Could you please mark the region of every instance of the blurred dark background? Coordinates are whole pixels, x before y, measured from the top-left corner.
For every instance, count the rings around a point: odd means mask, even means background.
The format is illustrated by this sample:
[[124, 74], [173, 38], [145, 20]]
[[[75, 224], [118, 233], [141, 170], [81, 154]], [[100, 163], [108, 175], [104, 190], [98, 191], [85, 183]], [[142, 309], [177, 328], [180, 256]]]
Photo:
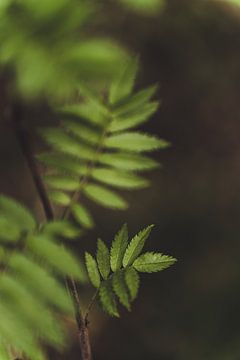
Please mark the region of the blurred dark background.
[[[148, 250], [156, 250], [178, 257], [178, 263], [167, 271], [150, 276], [143, 276], [139, 296], [130, 315], [123, 310], [121, 319], [111, 319], [95, 308], [90, 318], [91, 322], [92, 343], [96, 360], [240, 360], [240, 354], [240, 169], [240, 8], [213, 1], [195, 0], [168, 0], [164, 12], [154, 17], [139, 16], [111, 6], [97, 24], [98, 31], [113, 36], [132, 51], [141, 54], [142, 70], [138, 83], [139, 87], [155, 83], [160, 83], [158, 95], [162, 100], [162, 105], [158, 113], [145, 129], [171, 141], [172, 147], [155, 155], [164, 167], [151, 174], [152, 188], [127, 195], [131, 205], [127, 212], [115, 213], [92, 207], [97, 219], [97, 228], [79, 243], [79, 251], [95, 248], [95, 238], [100, 236], [109, 243], [121, 224], [127, 221], [132, 234], [151, 222], [157, 225], [147, 246]], [[0, 190], [38, 208], [37, 198], [27, 169], [24, 163], [10, 126], [1, 124], [0, 142], [1, 166]], [[73, 345], [72, 352], [56, 359], [79, 359], [77, 344]], [[92, 294], [90, 288], [83, 297], [87, 297]]]

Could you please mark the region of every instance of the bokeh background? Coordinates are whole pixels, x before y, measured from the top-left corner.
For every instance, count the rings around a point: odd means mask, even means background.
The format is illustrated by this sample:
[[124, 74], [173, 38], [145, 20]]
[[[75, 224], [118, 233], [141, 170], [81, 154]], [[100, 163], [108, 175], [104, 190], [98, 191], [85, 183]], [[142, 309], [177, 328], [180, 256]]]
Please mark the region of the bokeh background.
[[[166, 139], [172, 143], [172, 147], [155, 155], [163, 165], [162, 169], [151, 173], [152, 187], [143, 191], [126, 194], [131, 205], [127, 212], [115, 213], [92, 206], [97, 222], [96, 229], [78, 244], [78, 251], [94, 250], [97, 236], [101, 236], [109, 244], [121, 224], [127, 221], [131, 234], [153, 222], [156, 226], [146, 247], [150, 250], [156, 249], [178, 258], [178, 263], [166, 271], [150, 276], [143, 276], [139, 296], [130, 315], [123, 310], [121, 319], [111, 319], [95, 307], [90, 317], [90, 326], [95, 360], [240, 360], [240, 144], [240, 9], [222, 2], [202, 0], [168, 0], [164, 10], [153, 17], [134, 14], [112, 4], [99, 18], [94, 31], [112, 36], [132, 52], [141, 54], [142, 69], [138, 82], [139, 87], [155, 83], [161, 84], [157, 95], [162, 100], [161, 108], [145, 129]], [[0, 138], [0, 189], [3, 193], [14, 196], [39, 211], [39, 204], [26, 166], [21, 155], [10, 126], [1, 123]], [[64, 356], [53, 354], [52, 359], [73, 360], [79, 359], [77, 340], [73, 338], [72, 348]], [[46, 120], [36, 107], [36, 120], [33, 127]], [[91, 288], [82, 290], [84, 302], [91, 294]]]

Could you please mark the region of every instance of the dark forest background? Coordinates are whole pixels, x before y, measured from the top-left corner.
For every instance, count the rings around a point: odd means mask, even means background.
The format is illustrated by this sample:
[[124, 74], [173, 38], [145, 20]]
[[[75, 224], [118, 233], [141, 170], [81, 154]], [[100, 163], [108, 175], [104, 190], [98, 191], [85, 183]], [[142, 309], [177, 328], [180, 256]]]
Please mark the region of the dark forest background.
[[[78, 243], [79, 253], [86, 249], [94, 249], [96, 236], [100, 236], [109, 243], [119, 226], [127, 221], [132, 235], [145, 225], [152, 223], [157, 224], [147, 247], [168, 253], [178, 258], [178, 263], [168, 270], [142, 281], [140, 294], [130, 315], [123, 310], [121, 319], [110, 319], [96, 308], [91, 317], [92, 342], [96, 360], [240, 360], [240, 354], [240, 139], [240, 8], [228, 6], [218, 2], [199, 0], [168, 0], [164, 11], [153, 17], [140, 16], [109, 5], [105, 14], [99, 17], [95, 30], [99, 33], [109, 34], [133, 52], [141, 54], [142, 70], [138, 83], [139, 87], [155, 83], [160, 83], [158, 95], [162, 102], [161, 108], [147, 127], [148, 131], [155, 133], [171, 142], [172, 147], [155, 155], [164, 167], [151, 174], [152, 188], [127, 195], [131, 205], [127, 213], [111, 212], [92, 206], [97, 218], [97, 228]], [[10, 126], [2, 123], [0, 131], [0, 191], [14, 196], [40, 211], [34, 188], [26, 166], [22, 158]], [[72, 352], [62, 357], [53, 354], [54, 359], [79, 359], [78, 349], [73, 340]], [[32, 128], [48, 121], [36, 106], [36, 118], [31, 120]], [[82, 291], [84, 298], [92, 294], [90, 288]]]

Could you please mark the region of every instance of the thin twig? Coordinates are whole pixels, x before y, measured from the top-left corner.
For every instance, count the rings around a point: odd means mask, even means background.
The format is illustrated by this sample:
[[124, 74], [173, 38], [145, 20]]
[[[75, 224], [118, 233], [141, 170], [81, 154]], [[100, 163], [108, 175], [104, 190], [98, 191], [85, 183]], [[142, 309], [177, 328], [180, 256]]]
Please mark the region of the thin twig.
[[52, 220], [54, 217], [54, 213], [50, 202], [47, 193], [46, 189], [39, 172], [29, 141], [30, 135], [27, 130], [22, 123], [24, 114], [23, 113], [23, 109], [21, 105], [15, 105], [12, 109], [12, 113], [11, 118], [14, 128], [16, 136], [20, 146], [22, 152], [28, 165], [30, 171], [36, 188], [38, 192], [47, 220]]
[[93, 305], [97, 297], [99, 290], [100, 289], [97, 289], [94, 294], [86, 310], [85, 317], [84, 315], [85, 323], [88, 324], [88, 318]]

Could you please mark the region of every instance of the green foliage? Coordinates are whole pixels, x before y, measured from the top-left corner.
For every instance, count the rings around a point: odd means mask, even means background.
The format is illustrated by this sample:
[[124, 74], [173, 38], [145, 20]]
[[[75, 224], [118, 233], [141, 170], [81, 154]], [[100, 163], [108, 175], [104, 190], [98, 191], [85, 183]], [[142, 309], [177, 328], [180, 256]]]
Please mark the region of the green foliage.
[[164, 255], [157, 253], [147, 252], [139, 257], [134, 261], [133, 266], [137, 271], [149, 273], [156, 272], [163, 270], [174, 264], [176, 260], [173, 258], [169, 256]]
[[66, 340], [66, 336], [61, 318], [62, 315], [67, 316], [73, 316], [73, 309], [71, 301], [65, 290], [63, 281], [65, 276], [70, 276], [82, 282], [86, 280], [83, 266], [70, 251], [56, 241], [60, 232], [62, 237], [72, 238], [79, 235], [74, 226], [65, 221], [57, 221], [44, 224], [39, 227], [30, 212], [24, 207], [12, 199], [1, 196], [0, 201], [0, 305], [1, 321], [0, 325], [1, 351], [4, 352], [4, 344], [10, 344], [33, 360], [46, 359], [41, 344], [46, 343], [57, 348], [62, 348]]
[[96, 255], [98, 267], [101, 275], [105, 280], [107, 279], [110, 272], [110, 256], [109, 251], [107, 247], [104, 242], [100, 239], [98, 239], [97, 244], [97, 253]]
[[126, 268], [125, 273], [125, 278], [126, 284], [128, 288], [131, 300], [132, 302], [137, 297], [140, 281], [140, 280], [139, 276], [137, 272], [133, 267], [128, 267], [130, 268]]
[[92, 255], [86, 252], [85, 257], [86, 265], [88, 273], [89, 278], [93, 286], [97, 288], [100, 286], [100, 276], [96, 260], [92, 257]]
[[122, 265], [122, 262], [125, 251], [127, 247], [128, 241], [128, 233], [127, 224], [124, 224], [117, 234], [116, 235], [112, 243], [111, 252], [111, 260], [110, 258], [111, 264], [111, 268], [113, 272], [120, 269]]
[[125, 281], [124, 275], [125, 275], [123, 271], [119, 271], [117, 272], [116, 272], [112, 279], [112, 283], [114, 291], [118, 297], [121, 304], [127, 308], [130, 312], [130, 300], [127, 285]]
[[[89, 278], [94, 287], [99, 288], [99, 296], [102, 307], [109, 315], [118, 317], [119, 313], [117, 307], [116, 298], [125, 307], [130, 310], [132, 301], [137, 297], [140, 282], [138, 272], [145, 272], [149, 273], [154, 272], [161, 271], [172, 265], [177, 261], [174, 258], [160, 253], [154, 253], [150, 252], [140, 255], [146, 241], [152, 229], [152, 224], [141, 231], [128, 243], [128, 236], [127, 225], [124, 224], [115, 237], [112, 243], [109, 258], [109, 251], [105, 244], [100, 240], [98, 240], [97, 257], [97, 262], [91, 254], [86, 253], [86, 264], [88, 271]], [[110, 274], [110, 266], [112, 271]]]
[[123, 266], [125, 267], [129, 265], [131, 265], [141, 252], [145, 244], [145, 242], [149, 236], [152, 229], [153, 225], [151, 225], [149, 226], [138, 233], [132, 240], [128, 246], [124, 255], [123, 262]]
[[119, 72], [119, 74], [112, 83], [110, 87], [109, 96], [109, 103], [113, 105], [126, 98], [132, 93], [138, 68], [138, 59], [134, 58], [136, 59], [131, 60], [125, 65], [122, 66]]
[[119, 313], [118, 313], [116, 301], [112, 287], [112, 285], [111, 281], [107, 280], [101, 284], [99, 291], [99, 294], [102, 306], [105, 311], [111, 316], [119, 317]]
[[[82, 227], [91, 228], [94, 222], [85, 204], [85, 197], [104, 207], [120, 210], [126, 209], [128, 204], [117, 191], [139, 189], [149, 186], [149, 182], [137, 173], [157, 167], [157, 162], [141, 154], [169, 146], [166, 141], [153, 136], [136, 131], [128, 131], [148, 120], [158, 107], [158, 102], [150, 100], [156, 91], [156, 86], [151, 86], [136, 93], [133, 90], [138, 67], [138, 60], [134, 58], [123, 63], [117, 75], [112, 82], [106, 97], [96, 93], [86, 85], [81, 85], [78, 92], [82, 99], [77, 103], [67, 105], [58, 111], [60, 118], [60, 127], [43, 128], [40, 132], [50, 148], [49, 152], [37, 156], [47, 167], [48, 171], [45, 175], [45, 179], [50, 189], [51, 199], [58, 205], [68, 207], [69, 205], [73, 216]], [[79, 196], [82, 205], [79, 205]]]
[[[151, 100], [157, 90], [155, 85], [134, 93], [134, 85], [138, 70], [138, 58], [131, 59], [116, 43], [104, 38], [87, 37], [87, 27], [93, 17], [98, 2], [83, 0], [1, 0], [0, 5], [0, 67], [7, 79], [7, 88], [14, 92], [9, 95], [7, 90], [7, 106], [11, 107], [11, 101], [24, 102], [31, 100], [47, 101], [49, 107], [55, 106], [55, 111], [59, 118], [59, 126], [42, 129], [41, 134], [51, 150], [38, 157], [48, 167], [44, 179], [49, 189], [49, 197], [57, 206], [65, 208], [65, 216], [69, 210], [75, 223], [67, 221], [66, 216], [39, 225], [29, 210], [7, 197], [0, 195], [0, 360], [10, 360], [9, 348], [13, 348], [23, 358], [34, 360], [45, 360], [44, 346], [51, 346], [59, 350], [66, 346], [66, 336], [62, 319], [74, 315], [73, 305], [63, 284], [66, 278], [83, 283], [87, 280], [84, 266], [66, 246], [66, 240], [74, 240], [80, 237], [84, 229], [91, 229], [95, 223], [85, 203], [87, 199], [107, 208], [123, 210], [129, 205], [118, 191], [144, 188], [149, 185], [148, 181], [137, 173], [156, 168], [159, 164], [144, 153], [167, 147], [167, 142], [154, 136], [140, 132], [137, 128], [149, 120], [158, 108], [159, 103]], [[112, 316], [118, 316], [117, 300], [129, 310], [139, 288], [139, 272], [154, 272], [163, 270], [174, 263], [175, 259], [158, 253], [140, 254], [151, 230], [151, 226], [143, 230], [128, 243], [128, 226], [124, 224], [113, 240], [110, 252], [102, 240], [98, 240], [96, 258], [86, 252], [85, 259], [88, 276], [93, 286], [97, 288], [103, 309]], [[119, 0], [131, 9], [151, 13], [160, 7], [161, 0]], [[66, 105], [60, 109], [55, 105], [64, 101]], [[109, 87], [103, 91], [102, 84]]]
[[80, 236], [81, 235], [81, 231], [71, 223], [67, 221], [63, 220], [53, 220], [55, 221], [50, 221], [45, 224], [42, 224], [42, 228], [45, 234], [52, 236], [62, 237], [66, 239], [74, 239]]
[[53, 0], [49, 1], [11, 0], [6, 0], [0, 3], [0, 24], [1, 32], [0, 39], [1, 45], [0, 64], [10, 66], [15, 74], [17, 88], [23, 96], [32, 98], [41, 95], [55, 97], [72, 93], [79, 80], [99, 80], [109, 78], [113, 75], [127, 55], [123, 50], [112, 41], [102, 38], [87, 38], [86, 31], [89, 23], [93, 21], [95, 10], [94, 2], [83, 0]]

